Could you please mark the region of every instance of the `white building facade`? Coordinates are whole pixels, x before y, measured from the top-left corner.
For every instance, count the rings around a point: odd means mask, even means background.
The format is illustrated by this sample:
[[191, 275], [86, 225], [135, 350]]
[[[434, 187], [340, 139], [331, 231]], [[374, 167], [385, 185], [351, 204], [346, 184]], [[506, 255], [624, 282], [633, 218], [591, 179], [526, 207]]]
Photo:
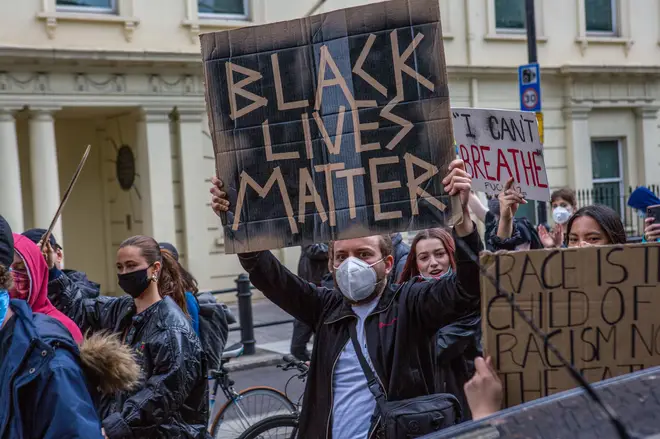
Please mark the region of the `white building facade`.
[[[66, 265], [86, 272], [110, 294], [117, 292], [114, 264], [116, 249], [124, 238], [141, 233], [174, 243], [204, 290], [230, 286], [241, 269], [236, 257], [224, 255], [221, 226], [209, 207], [209, 181], [214, 172], [213, 150], [208, 133], [199, 50], [198, 33], [288, 19], [366, 3], [360, 0], [25, 0], [0, 2], [0, 176], [0, 211], [16, 230], [47, 226], [87, 144], [92, 144], [92, 153], [55, 233], [66, 252]], [[578, 189], [604, 188], [614, 193], [630, 186], [660, 183], [660, 0], [536, 0], [538, 55], [542, 70], [542, 94], [545, 123], [545, 156], [551, 188], [569, 186]], [[440, 0], [452, 106], [518, 109], [517, 66], [527, 61], [523, 0]], [[297, 263], [297, 249], [279, 250], [279, 256], [293, 269]]]

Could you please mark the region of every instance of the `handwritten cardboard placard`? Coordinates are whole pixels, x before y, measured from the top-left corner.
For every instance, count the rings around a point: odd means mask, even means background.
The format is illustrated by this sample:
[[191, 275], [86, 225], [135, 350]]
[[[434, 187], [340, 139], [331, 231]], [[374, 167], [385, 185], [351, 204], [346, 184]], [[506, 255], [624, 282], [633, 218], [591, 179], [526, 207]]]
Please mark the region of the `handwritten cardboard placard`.
[[[660, 244], [649, 244], [519, 252], [512, 252], [495, 255], [486, 253], [482, 255], [482, 263], [487, 265], [505, 291], [513, 292], [518, 303], [539, 327], [549, 334], [549, 340], [591, 383], [660, 364], [660, 322], [656, 314], [660, 304]], [[574, 388], [577, 384], [546, 345], [513, 310], [506, 298], [498, 295], [495, 288], [487, 278], [482, 277], [482, 309], [484, 348], [491, 355], [504, 385], [506, 407]]]
[[231, 210], [223, 220], [226, 253], [233, 253], [300, 245], [453, 223], [451, 200], [444, 192], [441, 182], [454, 153], [438, 0], [398, 0], [337, 11], [291, 21], [201, 35], [210, 126], [216, 157], [216, 171], [228, 190]]
[[497, 195], [503, 190], [503, 186], [512, 176], [515, 180], [515, 188], [528, 200], [548, 201], [550, 196], [542, 146], [539, 135], [537, 118], [534, 113], [517, 111], [463, 108], [451, 108], [454, 127], [454, 133], [459, 156], [465, 161], [467, 170], [472, 174], [473, 189], [485, 192], [490, 195]]

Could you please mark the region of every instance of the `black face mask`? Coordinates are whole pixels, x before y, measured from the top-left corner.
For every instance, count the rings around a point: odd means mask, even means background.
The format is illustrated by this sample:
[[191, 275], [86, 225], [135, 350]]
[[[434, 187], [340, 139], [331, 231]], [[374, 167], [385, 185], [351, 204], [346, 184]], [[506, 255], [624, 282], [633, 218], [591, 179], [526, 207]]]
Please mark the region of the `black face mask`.
[[151, 280], [148, 275], [148, 268], [127, 273], [117, 274], [119, 286], [128, 294], [134, 298], [139, 297], [148, 287]]

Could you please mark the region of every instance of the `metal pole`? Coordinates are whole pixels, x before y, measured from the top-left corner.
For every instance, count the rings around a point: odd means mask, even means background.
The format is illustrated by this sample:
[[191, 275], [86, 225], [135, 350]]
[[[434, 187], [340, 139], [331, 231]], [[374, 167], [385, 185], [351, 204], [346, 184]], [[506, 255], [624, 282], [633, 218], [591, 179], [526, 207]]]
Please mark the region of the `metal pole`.
[[526, 26], [527, 34], [528, 56], [528, 60], [530, 64], [538, 62], [537, 53], [537, 41], [536, 36], [535, 15], [535, 11], [534, 4], [535, 0], [526, 0], [525, 7], [526, 5]]
[[237, 285], [237, 293], [239, 312], [239, 319], [241, 327], [241, 342], [244, 346], [244, 355], [251, 355], [255, 354], [255, 344], [252, 309], [251, 296], [250, 281], [247, 275], [243, 273], [239, 275], [235, 281]]
[[[526, 14], [527, 45], [528, 51], [528, 61], [530, 64], [534, 63], [538, 63], [536, 30], [535, 15], [535, 6], [534, 4], [535, 0], [525, 0]], [[536, 202], [537, 212], [537, 219], [538, 223], [547, 223], [547, 204], [544, 202]]]

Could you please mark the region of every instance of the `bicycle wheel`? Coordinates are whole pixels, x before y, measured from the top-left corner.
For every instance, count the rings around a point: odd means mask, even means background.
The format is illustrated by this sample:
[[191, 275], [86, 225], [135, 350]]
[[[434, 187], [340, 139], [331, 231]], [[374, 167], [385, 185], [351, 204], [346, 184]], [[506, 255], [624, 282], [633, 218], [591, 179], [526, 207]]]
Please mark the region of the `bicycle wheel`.
[[278, 415], [264, 419], [251, 427], [242, 434], [238, 439], [293, 439], [297, 438], [298, 432], [298, 414], [288, 414], [286, 415]]
[[264, 419], [275, 415], [295, 413], [296, 407], [283, 393], [276, 389], [262, 386], [240, 390], [238, 399], [229, 401], [218, 411], [211, 428], [211, 433], [214, 439], [236, 439], [251, 426]]

